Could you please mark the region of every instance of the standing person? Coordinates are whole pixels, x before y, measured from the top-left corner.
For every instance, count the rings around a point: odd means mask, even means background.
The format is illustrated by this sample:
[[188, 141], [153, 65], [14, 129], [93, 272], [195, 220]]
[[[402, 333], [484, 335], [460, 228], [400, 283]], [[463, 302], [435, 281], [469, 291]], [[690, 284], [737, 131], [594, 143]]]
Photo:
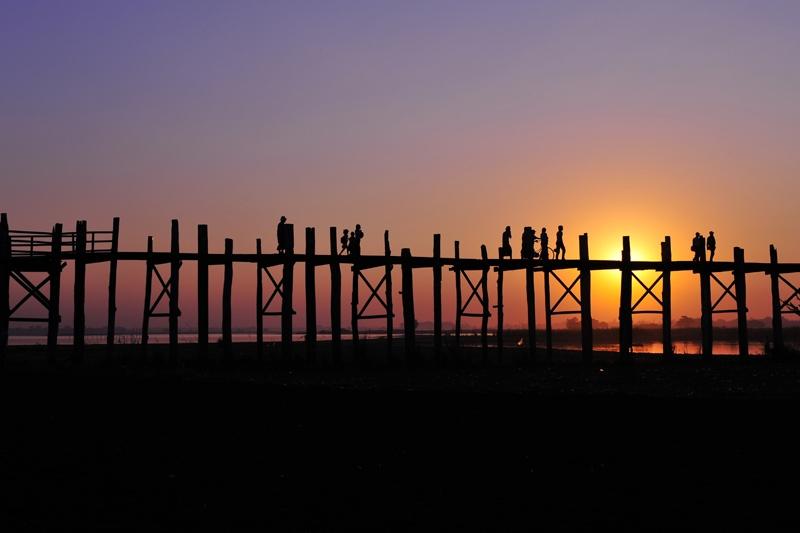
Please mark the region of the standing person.
[[534, 255], [534, 235], [532, 231], [532, 228], [528, 226], [529, 227], [524, 227], [521, 238], [521, 252], [520, 254], [523, 259], [532, 259]]
[[709, 262], [713, 262], [715, 254], [716, 244], [716, 240], [714, 235], [714, 231], [709, 231], [709, 235], [706, 242], [710, 255]]
[[541, 244], [541, 248], [540, 257], [543, 260], [547, 260], [549, 256], [549, 237], [547, 231], [545, 227], [542, 227], [539, 239]]
[[691, 251], [695, 252], [694, 253], [693, 261], [695, 262], [700, 260], [702, 249], [699, 243], [700, 233], [696, 232], [694, 237], [692, 241]]
[[348, 229], [344, 229], [341, 237], [340, 238], [341, 249], [338, 255], [343, 255], [345, 252], [349, 253], [349, 239], [348, 235], [349, 231]]
[[563, 241], [563, 225], [559, 225], [556, 237], [555, 259], [559, 259], [559, 253], [561, 253], [561, 260], [565, 259], [565, 255], [566, 251]]
[[356, 239], [356, 235], [355, 231], [351, 231], [349, 237], [347, 248], [347, 255], [356, 255], [356, 246], [357, 248]]
[[530, 229], [531, 251], [531, 258], [535, 259], [536, 258], [540, 255], [535, 249], [534, 245], [537, 240], [539, 240], [539, 238], [537, 237], [534, 229]]
[[351, 242], [355, 243], [351, 252], [352, 255], [360, 256], [361, 252], [361, 241], [364, 237], [364, 233], [361, 228], [361, 224], [356, 224], [355, 229], [352, 233], [355, 238]]
[[511, 236], [511, 230], [510, 226], [506, 226], [505, 230], [502, 235], [502, 246], [500, 254], [500, 258], [507, 256], [510, 260], [512, 257], [512, 251], [510, 243]]
[[288, 244], [287, 242], [286, 227], [286, 220], [287, 220], [285, 216], [281, 216], [280, 221], [277, 226], [277, 249], [278, 253], [286, 253]]

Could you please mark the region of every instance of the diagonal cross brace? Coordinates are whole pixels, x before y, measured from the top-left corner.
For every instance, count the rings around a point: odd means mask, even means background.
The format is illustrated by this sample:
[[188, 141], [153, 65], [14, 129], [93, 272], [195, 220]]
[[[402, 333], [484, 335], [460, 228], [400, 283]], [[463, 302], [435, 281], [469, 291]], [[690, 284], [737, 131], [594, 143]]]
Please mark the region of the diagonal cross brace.
[[723, 292], [717, 299], [712, 306], [711, 309], [713, 312], [723, 300], [727, 294], [735, 301], [738, 301], [736, 295], [731, 290], [735, 284], [735, 280], [731, 281], [731, 283], [726, 286], [717, 276], [712, 273], [710, 276], [723, 290]]
[[636, 310], [639, 305], [644, 301], [648, 294], [654, 298], [663, 309], [663, 303], [661, 299], [653, 293], [653, 290], [658, 283], [663, 279], [663, 272], [648, 286], [633, 272], [631, 272], [632, 277], [646, 290], [631, 308], [632, 312]]
[[[284, 282], [283, 278], [276, 280], [267, 266], [261, 267], [272, 284], [273, 288], [272, 292], [266, 302], [263, 306], [261, 311], [262, 315], [281, 314], [281, 311], [270, 312], [268, 310], [275, 297], [279, 295], [282, 299], [284, 297], [283, 286]], [[292, 314], [296, 313], [293, 308]]]
[[383, 275], [377, 285], [378, 286], [373, 286], [369, 280], [369, 279], [364, 276], [361, 270], [359, 270], [358, 275], [365, 283], [372, 293], [361, 308], [357, 315], [358, 318], [368, 318], [365, 314], [367, 308], [373, 299], [377, 299], [381, 303], [387, 314], [385, 315], [369, 315], [369, 318], [383, 318], [388, 315], [389, 311], [387, 303], [381, 297], [378, 292], [387, 279], [387, 274]]
[[581, 301], [572, 291], [572, 290], [581, 278], [580, 273], [568, 287], [555, 272], [549, 272], [558, 282], [565, 290], [565, 291], [552, 307], [550, 310], [550, 314], [555, 313], [558, 307], [566, 297], [569, 294], [580, 307]]

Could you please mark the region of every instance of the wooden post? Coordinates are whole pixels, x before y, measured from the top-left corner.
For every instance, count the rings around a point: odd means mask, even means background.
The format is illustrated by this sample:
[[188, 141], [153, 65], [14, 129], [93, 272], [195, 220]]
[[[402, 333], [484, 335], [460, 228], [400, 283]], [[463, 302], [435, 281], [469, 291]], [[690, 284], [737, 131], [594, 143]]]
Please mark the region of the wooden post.
[[48, 350], [50, 362], [54, 362], [55, 351], [57, 346], [60, 317], [60, 289], [61, 271], [62, 267], [61, 262], [62, 225], [59, 223], [54, 226], [52, 234], [50, 284], [50, 305], [48, 315]]
[[305, 230], [305, 251], [306, 255], [305, 268], [305, 292], [306, 314], [306, 334], [305, 339], [307, 363], [313, 365], [316, 361], [317, 326], [316, 315], [315, 261], [315, 228], [308, 226]]
[[352, 348], [355, 359], [359, 364], [363, 363], [361, 356], [359, 342], [358, 318], [359, 276], [360, 269], [359, 266], [359, 256], [353, 256], [353, 263], [351, 268], [352, 272], [351, 310], [351, 326]]
[[170, 364], [174, 365], [177, 361], [178, 339], [179, 299], [179, 272], [180, 266], [179, 229], [178, 220], [173, 219], [171, 223], [170, 271], [169, 318], [169, 350]]
[[330, 313], [331, 327], [331, 344], [333, 360], [335, 366], [340, 366], [342, 353], [341, 346], [341, 269], [339, 261], [337, 241], [337, 227], [330, 227], [331, 281]]
[[706, 260], [706, 252], [704, 249], [701, 254], [701, 261], [697, 264], [700, 271], [701, 305], [701, 323], [702, 345], [702, 355], [709, 358], [712, 354], [713, 344], [712, 303], [711, 298], [710, 273], [709, 266]]
[[262, 243], [260, 238], [256, 238], [256, 272], [257, 276], [256, 291], [256, 334], [257, 356], [259, 363], [263, 362], [263, 304], [263, 287], [262, 270], [263, 266], [262, 251]]
[[498, 353], [498, 362], [502, 364], [503, 356], [503, 322], [504, 318], [503, 303], [503, 283], [504, 279], [503, 264], [503, 250], [501, 247], [498, 254], [499, 262], [497, 270], [497, 302], [496, 306], [497, 311], [496, 322], [496, 341]]
[[488, 275], [489, 267], [487, 250], [485, 245], [481, 245], [481, 257], [483, 266], [481, 271], [482, 303], [481, 339], [482, 355], [482, 360], [485, 365], [488, 361], [488, 324], [490, 313], [489, 309], [488, 286]]
[[583, 358], [584, 362], [591, 362], [593, 358], [593, 329], [591, 309], [591, 271], [589, 265], [588, 234], [579, 235], [580, 271], [581, 319], [581, 331]]
[[550, 267], [547, 261], [543, 261], [544, 277], [545, 318], [546, 352], [546, 359], [548, 362], [552, 361], [552, 308], [550, 290]]
[[747, 306], [746, 283], [744, 249], [735, 246], [734, 251], [734, 261], [735, 265], [734, 276], [734, 280], [737, 308], [737, 326], [739, 349], [739, 355], [743, 357], [747, 356], [749, 352], [747, 316]]
[[404, 330], [404, 341], [406, 362], [409, 367], [413, 367], [416, 362], [416, 351], [415, 334], [416, 324], [414, 304], [413, 281], [413, 269], [411, 263], [411, 253], [409, 248], [403, 248], [401, 251], [402, 265], [402, 295]]
[[434, 234], [433, 239], [433, 316], [434, 352], [438, 364], [443, 364], [442, 343], [442, 275], [441, 252], [441, 234]]
[[389, 238], [389, 231], [385, 229], [384, 236], [384, 245], [386, 262], [385, 265], [385, 288], [386, 310], [387, 322], [386, 326], [387, 330], [387, 360], [391, 362], [392, 356], [393, 332], [393, 323], [394, 313], [393, 309], [392, 270], [392, 265], [390, 261], [391, 253]]
[[619, 342], [620, 360], [628, 360], [632, 349], [632, 310], [631, 306], [632, 294], [632, 278], [631, 261], [630, 236], [623, 236], [623, 247], [621, 257], [621, 279], [620, 296], [619, 319]]
[[286, 224], [285, 227], [287, 242], [287, 248], [284, 253], [283, 272], [283, 292], [281, 314], [281, 336], [282, 354], [285, 362], [290, 363], [292, 356], [293, 300], [294, 241], [293, 224]]
[[78, 220], [76, 226], [74, 273], [73, 318], [73, 362], [80, 363], [82, 359], [85, 346], [85, 304], [86, 282], [86, 257], [87, 223], [85, 220]]
[[782, 357], [784, 350], [784, 346], [782, 326], [782, 314], [780, 292], [780, 280], [778, 270], [778, 261], [777, 250], [774, 245], [770, 245], [770, 267], [771, 293], [772, 315], [773, 347], [774, 353]]
[[454, 254], [455, 260], [454, 264], [455, 280], [456, 303], [455, 332], [455, 348], [459, 351], [458, 356], [460, 361], [460, 343], [462, 318], [461, 314], [462, 304], [461, 278], [460, 253], [460, 245], [459, 241], [454, 241]]
[[223, 281], [222, 304], [222, 341], [225, 357], [229, 360], [232, 356], [232, 293], [233, 271], [233, 240], [227, 237], [224, 242], [224, 268]]
[[149, 339], [149, 329], [150, 309], [152, 293], [152, 276], [154, 267], [153, 256], [153, 237], [148, 235], [147, 242], [146, 269], [146, 277], [144, 303], [143, 324], [142, 322], [141, 342], [143, 349], [146, 349]]
[[11, 246], [9, 228], [7, 214], [3, 212], [0, 216], [0, 366], [4, 364], [9, 337], [10, 311], [10, 283], [11, 261]]
[[662, 276], [662, 351], [664, 356], [669, 357], [673, 356], [672, 343], [672, 331], [671, 327], [672, 313], [671, 290], [671, 263], [672, 259], [671, 248], [671, 238], [665, 235], [665, 240], [661, 244]]
[[208, 357], [209, 322], [208, 293], [209, 289], [208, 230], [208, 226], [201, 223], [198, 227], [197, 294], [198, 302], [197, 331], [198, 329], [198, 356], [201, 361], [206, 361]]
[[107, 310], [107, 345], [109, 356], [113, 351], [113, 347], [115, 343], [116, 303], [116, 288], [117, 282], [119, 227], [120, 221], [120, 217], [114, 217], [112, 224], [112, 233], [110, 250], [109, 267], [108, 301]]
[[529, 361], [533, 363], [536, 359], [536, 328], [534, 276], [533, 266], [530, 259], [526, 262], [525, 271], [526, 301], [527, 311], [527, 325], [529, 356]]

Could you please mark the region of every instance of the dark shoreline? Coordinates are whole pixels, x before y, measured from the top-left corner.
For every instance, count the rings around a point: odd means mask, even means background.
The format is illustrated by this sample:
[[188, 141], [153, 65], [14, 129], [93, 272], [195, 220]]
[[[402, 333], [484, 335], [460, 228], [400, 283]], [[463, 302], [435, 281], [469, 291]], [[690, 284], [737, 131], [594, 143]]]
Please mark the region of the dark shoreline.
[[[84, 366], [71, 367], [69, 346], [60, 349], [55, 369], [46, 365], [41, 346], [12, 351], [0, 380], [3, 408], [0, 523], [6, 531], [101, 530], [138, 531], [210, 530], [215, 531], [407, 531], [411, 530], [552, 531], [650, 531], [796, 528], [795, 491], [790, 485], [800, 474], [794, 423], [800, 389], [800, 362], [723, 356], [708, 362], [694, 356], [668, 364], [649, 356], [621, 366], [612, 361], [581, 365], [578, 353], [560, 353], [556, 363], [519, 367], [507, 351], [504, 364], [481, 367], [476, 349], [472, 366], [404, 368], [401, 344], [395, 348], [396, 365], [370, 368], [312, 369], [256, 366], [246, 345], [238, 346], [234, 364], [226, 364], [215, 344], [209, 365], [197, 368], [187, 345], [176, 369], [167, 364], [167, 346], [152, 346], [146, 360], [136, 360], [137, 346], [119, 349], [112, 364], [104, 363], [102, 347], [87, 349]], [[376, 361], [385, 344], [371, 340]]]

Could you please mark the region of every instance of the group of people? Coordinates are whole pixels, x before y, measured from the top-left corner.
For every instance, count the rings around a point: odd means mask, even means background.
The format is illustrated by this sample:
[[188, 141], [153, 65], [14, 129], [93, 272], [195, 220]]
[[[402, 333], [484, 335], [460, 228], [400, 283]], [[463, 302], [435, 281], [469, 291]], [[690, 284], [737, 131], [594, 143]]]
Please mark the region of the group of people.
[[[361, 254], [361, 241], [365, 236], [360, 224], [356, 224], [355, 229], [351, 232], [347, 229], [343, 229], [343, 233], [340, 238], [341, 248], [339, 255], [347, 254], [357, 256]], [[293, 248], [292, 237], [286, 224], [287, 218], [282, 215], [277, 226], [277, 249], [278, 253], [289, 253]]]
[[361, 228], [361, 224], [356, 224], [355, 228], [351, 233], [348, 229], [344, 229], [341, 237], [340, 238], [341, 249], [339, 255], [347, 254], [348, 255], [359, 256], [361, 253], [361, 241], [364, 237], [364, 233]]
[[[531, 226], [524, 227], [521, 238], [521, 249], [520, 256], [524, 259], [534, 259], [538, 257], [543, 260], [549, 259], [549, 252], [553, 251], [555, 260], [566, 258], [566, 249], [563, 239], [563, 226], [559, 224], [556, 236], [556, 243], [554, 249], [549, 248], [549, 238], [546, 228], [542, 227], [538, 238], [535, 231]], [[691, 249], [694, 253], [693, 261], [705, 261], [705, 250], [709, 251], [709, 261], [713, 261], [716, 249], [716, 242], [714, 231], [710, 231], [707, 238], [697, 231], [692, 241]], [[341, 248], [339, 255], [346, 254], [356, 256], [361, 255], [361, 240], [365, 237], [360, 224], [356, 224], [355, 228], [352, 232], [345, 228], [340, 238]], [[286, 217], [282, 216], [277, 228], [278, 253], [286, 253], [293, 248], [292, 238], [287, 230]], [[512, 236], [510, 225], [506, 227], [502, 235], [502, 246], [500, 250], [500, 258], [507, 257], [511, 260], [512, 256], [511, 240]], [[535, 241], [540, 241], [540, 252], [535, 251]]]
[[[556, 236], [556, 245], [554, 250], [549, 247], [549, 236], [545, 227], [542, 228], [538, 238], [535, 231], [531, 226], [524, 227], [521, 238], [522, 245], [520, 255], [524, 259], [533, 259], [538, 257], [543, 260], [549, 259], [550, 251], [553, 251], [555, 259], [566, 259], [566, 249], [563, 238], [563, 226], [559, 224]], [[512, 237], [510, 226], [506, 226], [505, 230], [502, 235], [502, 245], [500, 253], [501, 258], [505, 257], [512, 258], [512, 250], [510, 242]], [[540, 252], [535, 251], [535, 242], [540, 241]]]
[[714, 235], [714, 231], [709, 231], [709, 234], [707, 238], [698, 232], [697, 231], [692, 241], [691, 249], [694, 253], [693, 261], [705, 261], [705, 253], [706, 248], [710, 252], [709, 261], [713, 261], [714, 259], [716, 247], [716, 240]]

